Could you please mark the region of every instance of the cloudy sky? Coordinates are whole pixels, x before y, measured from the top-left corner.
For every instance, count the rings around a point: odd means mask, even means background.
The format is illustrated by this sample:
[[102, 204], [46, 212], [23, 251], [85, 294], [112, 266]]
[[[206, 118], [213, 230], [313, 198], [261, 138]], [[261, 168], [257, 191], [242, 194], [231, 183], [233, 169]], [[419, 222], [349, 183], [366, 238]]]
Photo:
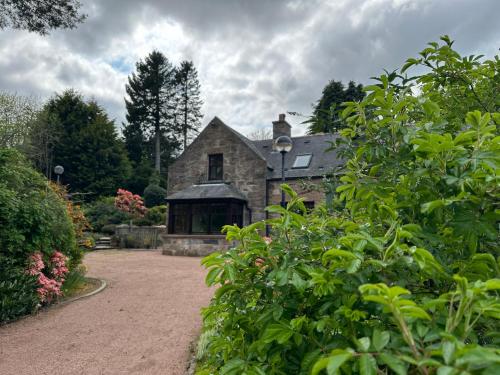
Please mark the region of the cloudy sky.
[[[215, 115], [244, 134], [259, 128], [269, 127], [278, 114], [289, 110], [309, 114], [313, 103], [318, 99], [325, 84], [331, 79], [369, 83], [369, 77], [400, 66], [407, 57], [414, 56], [430, 41], [437, 40], [441, 34], [449, 34], [456, 42], [456, 48], [462, 53], [482, 53], [489, 57], [500, 52], [500, 0], [209, 0], [81, 0], [88, 19], [75, 30], [56, 31], [44, 37], [22, 31], [0, 30], [0, 89], [25, 95], [34, 95], [44, 99], [67, 88], [74, 88], [89, 98], [93, 97], [104, 106], [119, 126], [125, 117], [124, 100], [126, 79], [137, 61], [154, 49], [160, 50], [175, 64], [185, 59], [192, 60], [198, 69], [204, 103], [203, 126]], [[303, 134], [301, 119], [288, 117], [296, 135]]]

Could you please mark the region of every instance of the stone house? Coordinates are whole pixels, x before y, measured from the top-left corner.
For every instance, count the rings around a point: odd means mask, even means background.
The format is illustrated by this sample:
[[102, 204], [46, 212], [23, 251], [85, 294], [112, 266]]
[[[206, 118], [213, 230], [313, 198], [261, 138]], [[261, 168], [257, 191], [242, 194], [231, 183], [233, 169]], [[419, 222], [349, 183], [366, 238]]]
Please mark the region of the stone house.
[[167, 200], [169, 204], [168, 214], [167, 233], [162, 235], [162, 241], [165, 254], [188, 255], [205, 255], [217, 248], [223, 248], [228, 246], [220, 232], [223, 225], [230, 224], [246, 225], [266, 218], [265, 206], [281, 203], [281, 189], [282, 155], [273, 148], [275, 138], [284, 135], [292, 138], [293, 146], [291, 151], [285, 155], [285, 181], [303, 197], [307, 206], [312, 207], [325, 199], [324, 194], [318, 190], [307, 188], [303, 181], [319, 182], [327, 172], [341, 163], [335, 152], [325, 152], [330, 146], [335, 136], [328, 134], [291, 137], [292, 128], [281, 113], [278, 120], [273, 122], [273, 139], [252, 141], [225, 124], [216, 116], [170, 167], [168, 175]]

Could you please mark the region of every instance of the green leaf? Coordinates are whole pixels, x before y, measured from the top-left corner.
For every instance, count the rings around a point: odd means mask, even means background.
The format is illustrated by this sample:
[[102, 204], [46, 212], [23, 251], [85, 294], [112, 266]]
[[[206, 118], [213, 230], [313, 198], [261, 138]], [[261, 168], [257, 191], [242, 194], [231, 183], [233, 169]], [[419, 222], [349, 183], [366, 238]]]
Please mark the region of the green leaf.
[[269, 343], [273, 341], [277, 341], [280, 345], [286, 342], [291, 338], [294, 333], [289, 327], [283, 324], [271, 324], [265, 331], [262, 337], [262, 339], [265, 343]]
[[375, 350], [380, 351], [389, 343], [390, 339], [390, 333], [387, 331], [380, 331], [376, 328], [373, 333], [372, 340]]
[[500, 279], [490, 279], [485, 282], [485, 286], [487, 290], [496, 290], [500, 289]]
[[239, 369], [242, 369], [245, 365], [245, 361], [242, 361], [244, 360], [237, 358], [235, 358], [230, 360], [221, 368], [220, 373], [222, 375], [233, 375], [240, 374], [243, 372]]
[[371, 341], [369, 337], [365, 337], [358, 339], [357, 345], [360, 352], [366, 352], [369, 350]]
[[331, 353], [336, 353], [328, 357], [327, 374], [330, 375], [334, 375], [338, 374], [338, 372], [341, 366], [352, 357], [352, 353], [348, 352], [344, 350], [335, 350]]
[[442, 355], [444, 360], [447, 365], [451, 363], [452, 363], [453, 358], [455, 351], [455, 343], [448, 341], [444, 341], [442, 345]]
[[215, 282], [216, 279], [222, 271], [221, 268], [215, 267], [210, 269], [205, 279], [205, 281], [208, 286], [212, 286]]
[[377, 367], [376, 360], [369, 354], [364, 354], [360, 356], [359, 361], [360, 375], [375, 375], [377, 372]]
[[453, 375], [458, 373], [458, 369], [457, 371], [455, 368], [447, 366], [440, 366], [437, 371], [437, 375]]
[[406, 375], [407, 373], [407, 367], [404, 362], [400, 360], [400, 359], [393, 355], [388, 353], [379, 353], [381, 354], [377, 357], [381, 363], [386, 365], [397, 374], [400, 375]]

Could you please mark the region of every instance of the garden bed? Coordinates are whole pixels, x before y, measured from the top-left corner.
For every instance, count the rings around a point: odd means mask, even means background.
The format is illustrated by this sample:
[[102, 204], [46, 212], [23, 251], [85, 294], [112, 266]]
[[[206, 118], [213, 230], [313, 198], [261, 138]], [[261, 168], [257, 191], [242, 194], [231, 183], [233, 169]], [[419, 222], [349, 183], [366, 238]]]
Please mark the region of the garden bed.
[[60, 299], [56, 304], [69, 302], [91, 294], [101, 288], [105, 282], [99, 279], [93, 278], [85, 277], [85, 281], [80, 285], [76, 287]]

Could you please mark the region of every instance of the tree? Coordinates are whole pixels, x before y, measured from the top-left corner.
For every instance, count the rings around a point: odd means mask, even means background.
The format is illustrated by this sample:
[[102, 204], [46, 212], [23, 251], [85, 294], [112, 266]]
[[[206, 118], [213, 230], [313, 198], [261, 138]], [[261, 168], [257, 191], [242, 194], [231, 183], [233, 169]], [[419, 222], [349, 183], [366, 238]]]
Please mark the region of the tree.
[[268, 140], [273, 138], [273, 134], [271, 129], [265, 128], [260, 128], [248, 134], [247, 137], [248, 138], [255, 141], [262, 140]]
[[200, 120], [203, 116], [201, 113], [201, 107], [203, 103], [200, 97], [200, 86], [197, 75], [197, 71], [192, 61], [182, 61], [176, 72], [176, 82], [178, 95], [177, 110], [177, 120], [180, 124], [183, 140], [183, 148], [185, 149], [187, 146], [188, 139], [194, 134], [198, 133], [198, 130], [201, 124]]
[[129, 76], [126, 91], [128, 96], [125, 100], [127, 111], [127, 119], [128, 123], [125, 127], [126, 144], [130, 147], [128, 150], [136, 161], [143, 157], [144, 153], [134, 142], [138, 142], [143, 137], [154, 140], [154, 167], [160, 173], [162, 152], [161, 147], [163, 137], [164, 143], [164, 152], [169, 156], [177, 150], [179, 142], [176, 138], [177, 129], [173, 120], [175, 111], [175, 70], [167, 58], [160, 51], [154, 51], [136, 64], [136, 71]]
[[45, 106], [37, 115], [35, 119], [31, 122], [27, 141], [23, 148], [24, 152], [32, 162], [37, 170], [41, 171], [50, 180], [52, 176], [52, 171], [54, 166], [53, 161], [53, 150], [60, 137], [60, 129], [56, 126], [56, 122], [54, 118], [54, 114], [49, 112]]
[[362, 100], [364, 96], [363, 87], [361, 84], [356, 85], [354, 81], [350, 81], [346, 89], [341, 81], [331, 80], [324, 88], [320, 99], [314, 107], [313, 116], [310, 120], [306, 121], [309, 125], [308, 130], [309, 134], [324, 133], [333, 133], [346, 126], [341, 118], [340, 113], [342, 109], [341, 103]]
[[[40, 121], [50, 121], [50, 130], [58, 135], [53, 144], [51, 159], [55, 165], [59, 164], [64, 167], [63, 182], [69, 185], [71, 193], [90, 193], [94, 197], [104, 195], [111, 195], [126, 181], [130, 174], [130, 166], [123, 143], [118, 139], [114, 124], [108, 117], [104, 110], [94, 101], [87, 102], [75, 91], [69, 90], [52, 98], [44, 107], [44, 116]], [[48, 124], [42, 124], [48, 129]]]
[[50, 30], [59, 29], [72, 29], [85, 20], [86, 15], [79, 13], [81, 5], [79, 1], [75, 0], [0, 0], [0, 29], [10, 28], [26, 30], [43, 35], [48, 34]]
[[11, 94], [6, 92], [0, 92], [0, 147], [16, 147], [25, 145], [33, 121], [39, 110], [39, 105], [36, 99], [32, 97], [26, 97], [15, 94]]

